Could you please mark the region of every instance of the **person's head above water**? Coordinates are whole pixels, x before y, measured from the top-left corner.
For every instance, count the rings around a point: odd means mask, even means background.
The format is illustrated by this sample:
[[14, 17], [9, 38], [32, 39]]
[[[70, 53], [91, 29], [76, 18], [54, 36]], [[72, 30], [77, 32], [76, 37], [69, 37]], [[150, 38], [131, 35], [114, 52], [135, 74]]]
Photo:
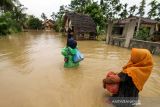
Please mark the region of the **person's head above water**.
[[72, 47], [70, 48], [75, 49], [77, 46], [77, 42], [75, 40], [71, 39], [69, 39], [67, 43], [67, 46]]
[[131, 57], [128, 63], [123, 68], [123, 72], [128, 74], [128, 76], [132, 77], [132, 79], [135, 85], [140, 92], [143, 88], [144, 83], [145, 83], [149, 76], [151, 72], [153, 65], [152, 55], [151, 54], [149, 50], [145, 49], [132, 48], [131, 55]]
[[152, 56], [150, 52], [146, 49], [141, 49], [133, 48], [131, 54], [131, 60], [133, 63], [134, 64], [141, 63], [142, 65], [143, 66], [144, 66], [149, 63], [151, 63], [152, 59]]
[[145, 49], [136, 48], [132, 48], [131, 52], [131, 56], [128, 64], [126, 65], [129, 66], [134, 66], [141, 67], [149, 65], [154, 63], [152, 61], [152, 56], [149, 50]]
[[68, 31], [68, 38], [74, 37], [73, 36], [73, 30], [69, 28]]

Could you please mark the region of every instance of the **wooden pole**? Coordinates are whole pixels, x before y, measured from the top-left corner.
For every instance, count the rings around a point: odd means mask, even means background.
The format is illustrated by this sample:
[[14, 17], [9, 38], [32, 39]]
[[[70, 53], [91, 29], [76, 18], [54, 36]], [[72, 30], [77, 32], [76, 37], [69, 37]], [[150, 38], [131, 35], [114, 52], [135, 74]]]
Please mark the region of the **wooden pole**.
[[136, 37], [138, 34], [139, 30], [141, 21], [141, 17], [139, 17], [138, 24], [136, 32]]

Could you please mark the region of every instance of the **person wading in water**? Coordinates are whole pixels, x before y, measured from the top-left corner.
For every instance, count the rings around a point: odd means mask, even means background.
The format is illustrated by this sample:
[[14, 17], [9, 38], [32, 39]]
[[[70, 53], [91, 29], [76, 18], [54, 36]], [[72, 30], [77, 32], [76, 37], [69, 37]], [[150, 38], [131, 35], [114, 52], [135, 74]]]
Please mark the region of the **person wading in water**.
[[64, 67], [69, 68], [75, 67], [79, 66], [79, 62], [75, 62], [73, 61], [73, 57], [76, 53], [77, 51], [77, 47], [76, 49], [77, 45], [77, 41], [72, 37], [74, 37], [73, 34], [73, 30], [69, 29], [68, 32], [67, 39], [67, 43], [65, 48], [63, 48], [61, 52], [64, 57], [64, 62], [65, 60]]

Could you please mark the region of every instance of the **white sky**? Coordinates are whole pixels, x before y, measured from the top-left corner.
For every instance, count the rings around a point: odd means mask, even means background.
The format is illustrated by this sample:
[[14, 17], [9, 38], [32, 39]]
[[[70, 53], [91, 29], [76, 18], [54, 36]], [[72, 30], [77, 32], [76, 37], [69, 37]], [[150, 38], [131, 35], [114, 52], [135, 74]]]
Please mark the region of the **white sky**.
[[[49, 16], [53, 13], [51, 12], [57, 12], [59, 11], [59, 7], [62, 5], [66, 5], [70, 4], [70, 1], [72, 0], [19, 0], [21, 3], [22, 4], [26, 7], [28, 8], [26, 12], [29, 14], [31, 14], [35, 15], [35, 16], [40, 18], [43, 11], [47, 16], [49, 18], [51, 17]], [[129, 7], [135, 4], [138, 6], [139, 6], [139, 5], [141, 1], [142, 0], [121, 0], [121, 3], [126, 4], [124, 3], [128, 3], [128, 7]], [[146, 6], [146, 12], [148, 12], [149, 8], [149, 7]], [[146, 0], [147, 5], [150, 1], [153, 1], [151, 0]], [[93, 0], [96, 1], [101, 1], [99, 0]], [[159, 2], [160, 2], [160, 0], [156, 0]]]

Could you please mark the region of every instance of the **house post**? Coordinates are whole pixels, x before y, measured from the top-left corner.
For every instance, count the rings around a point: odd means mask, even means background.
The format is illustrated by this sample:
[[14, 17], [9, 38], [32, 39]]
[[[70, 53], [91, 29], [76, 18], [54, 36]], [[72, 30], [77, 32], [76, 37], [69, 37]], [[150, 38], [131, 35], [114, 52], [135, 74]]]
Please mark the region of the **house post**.
[[152, 25], [150, 28], [150, 34], [151, 36], [154, 32], [155, 30], [155, 26], [157, 25]]
[[123, 29], [122, 37], [126, 38], [124, 37], [126, 37], [129, 24], [130, 23], [126, 23]]
[[125, 42], [124, 47], [127, 48], [129, 47], [130, 41], [133, 37], [136, 25], [136, 20], [135, 19], [131, 19], [127, 26], [125, 27], [128, 27], [126, 34], [126, 35], [125, 39], [126, 38]]
[[110, 20], [107, 27], [107, 29], [106, 42], [108, 44], [109, 44], [109, 40], [112, 34], [113, 24], [112, 20], [111, 22]]

